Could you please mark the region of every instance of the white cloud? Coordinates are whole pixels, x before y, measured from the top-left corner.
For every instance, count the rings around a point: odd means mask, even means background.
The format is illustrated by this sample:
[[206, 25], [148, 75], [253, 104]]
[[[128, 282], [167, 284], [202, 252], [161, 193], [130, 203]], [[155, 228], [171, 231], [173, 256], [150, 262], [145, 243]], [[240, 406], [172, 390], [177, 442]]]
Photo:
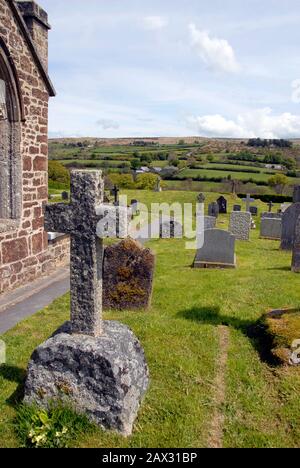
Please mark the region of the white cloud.
[[167, 26], [169, 24], [168, 23], [167, 19], [161, 16], [148, 16], [143, 18], [143, 24], [145, 29], [148, 30], [158, 30], [163, 28]]
[[99, 119], [95, 124], [99, 126], [104, 130], [118, 129], [120, 126], [117, 122], [109, 119]]
[[294, 115], [288, 112], [277, 115], [273, 115], [271, 108], [264, 108], [251, 111], [238, 115], [235, 120], [228, 119], [221, 115], [206, 115], [197, 117], [193, 116], [188, 118], [188, 124], [195, 129], [201, 136], [214, 137], [249, 138], [259, 137], [264, 138], [291, 138], [300, 136], [300, 115]]
[[203, 30], [199, 30], [192, 22], [189, 26], [191, 44], [205, 64], [211, 68], [220, 71], [232, 73], [236, 73], [240, 70], [240, 66], [235, 56], [235, 53], [232, 47], [227, 40], [210, 37], [208, 32]]
[[300, 103], [300, 79], [296, 79], [291, 83], [292, 91], [292, 102], [296, 103], [296, 104]]

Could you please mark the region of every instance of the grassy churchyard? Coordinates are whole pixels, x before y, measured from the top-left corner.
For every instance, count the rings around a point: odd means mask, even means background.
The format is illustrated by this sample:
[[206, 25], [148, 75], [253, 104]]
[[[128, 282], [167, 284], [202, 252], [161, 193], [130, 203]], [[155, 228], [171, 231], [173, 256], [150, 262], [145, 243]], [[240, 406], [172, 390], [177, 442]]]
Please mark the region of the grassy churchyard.
[[[151, 310], [135, 312], [105, 312], [105, 319], [121, 321], [130, 326], [142, 343], [150, 370], [151, 383], [135, 424], [133, 435], [128, 438], [101, 431], [96, 427], [83, 422], [69, 442], [70, 447], [192, 447], [222, 446], [227, 447], [298, 447], [300, 437], [300, 368], [279, 367], [267, 360], [263, 342], [248, 331], [266, 311], [283, 307], [299, 307], [299, 276], [290, 272], [291, 254], [279, 250], [279, 242], [259, 239], [259, 217], [257, 230], [251, 232], [251, 241], [236, 243], [237, 270], [195, 270], [191, 268], [195, 252], [185, 249], [185, 239], [151, 240], [147, 244], [157, 256]], [[69, 295], [57, 300], [50, 306], [21, 323], [1, 337], [7, 345], [7, 363], [0, 368], [0, 447], [19, 447], [25, 442], [20, 435], [20, 402], [27, 363], [33, 350], [56, 330], [59, 325], [69, 318]], [[157, 193], [142, 191], [127, 191], [129, 199], [135, 198], [148, 205], [152, 202], [196, 202], [197, 192], [171, 192]], [[229, 215], [220, 215], [217, 227], [227, 229]], [[217, 198], [217, 194], [207, 193], [206, 205]], [[230, 213], [237, 199], [228, 196]], [[266, 205], [258, 201], [259, 211], [266, 210]], [[19, 413], [19, 424], [15, 422]]]

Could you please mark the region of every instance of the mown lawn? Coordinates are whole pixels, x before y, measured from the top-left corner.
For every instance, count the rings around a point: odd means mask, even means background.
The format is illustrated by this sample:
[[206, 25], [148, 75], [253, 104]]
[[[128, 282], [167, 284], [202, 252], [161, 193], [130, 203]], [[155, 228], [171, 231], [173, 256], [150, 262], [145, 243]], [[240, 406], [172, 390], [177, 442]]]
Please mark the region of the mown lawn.
[[[300, 303], [300, 276], [290, 273], [291, 257], [289, 253], [278, 251], [279, 243], [259, 239], [257, 231], [252, 233], [251, 242], [237, 242], [237, 254], [238, 268], [234, 270], [194, 270], [190, 268], [195, 252], [186, 250], [184, 240], [158, 240], [149, 242], [149, 246], [154, 250], [157, 259], [152, 307], [149, 311], [105, 313], [105, 318], [119, 320], [129, 325], [140, 339], [144, 347], [150, 369], [151, 385], [140, 411], [133, 435], [128, 439], [98, 430], [80, 437], [72, 443], [75, 447], [207, 447], [210, 442], [211, 421], [216, 408], [214, 383], [220, 357], [218, 334], [219, 325], [229, 326], [229, 346], [225, 374], [225, 404], [217, 409], [225, 416], [223, 428], [223, 447], [300, 447], [300, 369], [275, 368], [261, 359], [256, 343], [247, 334], [247, 327], [257, 321], [266, 310], [282, 307], [298, 307]], [[17, 404], [20, 400], [26, 366], [33, 349], [50, 335], [69, 315], [69, 299], [67, 295], [31, 318], [23, 322], [2, 337], [7, 345], [7, 365], [0, 368], [0, 447], [17, 447], [19, 443], [14, 431], [13, 424]], [[164, 195], [138, 192], [140, 200], [149, 203], [154, 198], [158, 201]], [[182, 203], [195, 199], [195, 193], [182, 193]], [[220, 217], [220, 227], [227, 227], [227, 217]]]

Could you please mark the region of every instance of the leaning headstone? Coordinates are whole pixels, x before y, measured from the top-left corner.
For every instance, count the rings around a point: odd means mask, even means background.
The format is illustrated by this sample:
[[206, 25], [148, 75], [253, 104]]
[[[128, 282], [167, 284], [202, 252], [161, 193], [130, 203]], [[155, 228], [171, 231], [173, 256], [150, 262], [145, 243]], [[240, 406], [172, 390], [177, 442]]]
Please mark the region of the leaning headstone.
[[234, 235], [237, 240], [242, 240], [247, 241], [250, 239], [251, 219], [251, 214], [248, 212], [231, 212], [229, 232]]
[[227, 214], [227, 201], [225, 197], [224, 196], [220, 196], [217, 200], [217, 201], [219, 208], [219, 213], [222, 214]]
[[250, 212], [252, 216], [257, 216], [258, 214], [258, 208], [255, 206], [250, 206]]
[[209, 204], [208, 209], [208, 216], [212, 216], [216, 218], [218, 218], [219, 214], [219, 206], [217, 202], [212, 202], [214, 203]]
[[137, 242], [131, 239], [127, 239], [117, 244], [105, 248], [103, 270], [103, 308], [108, 309], [125, 310], [146, 309], [150, 306], [152, 293], [155, 257], [151, 250], [145, 248]]
[[240, 212], [242, 208], [242, 206], [240, 205], [234, 205], [233, 207], [233, 211], [236, 212]]
[[263, 238], [273, 240], [279, 240], [281, 239], [282, 227], [282, 222], [281, 218], [272, 217], [268, 218], [269, 217], [263, 217], [261, 220], [260, 233], [260, 237]]
[[292, 264], [292, 272], [296, 273], [300, 273], [300, 216], [299, 216], [296, 223], [295, 236], [293, 249]]
[[194, 268], [236, 268], [235, 245], [235, 237], [226, 231], [217, 229], [210, 229], [205, 231], [204, 242], [203, 246], [197, 250], [196, 256], [193, 264]]
[[300, 185], [294, 187], [293, 198], [293, 203], [297, 203], [300, 202]]
[[294, 245], [296, 225], [298, 218], [300, 215], [300, 203], [294, 203], [283, 213], [282, 220], [282, 225], [281, 248], [283, 250], [292, 250]]
[[64, 204], [48, 205], [45, 212], [45, 226], [48, 231], [57, 231], [69, 234], [71, 239], [71, 321], [66, 323], [48, 340], [34, 351], [29, 364], [25, 386], [25, 403], [36, 404], [41, 407], [46, 407], [54, 402], [62, 402], [82, 413], [105, 429], [117, 431], [124, 435], [130, 435], [143, 396], [147, 389], [149, 381], [148, 369], [142, 347], [132, 331], [125, 325], [112, 321], [102, 321], [102, 284], [103, 240], [98, 238], [96, 234], [98, 224], [103, 222], [103, 215], [96, 214], [103, 201], [104, 185], [100, 171], [73, 171], [71, 175], [71, 201], [69, 205]]
[[69, 193], [65, 191], [63, 191], [61, 195], [63, 201], [68, 201], [69, 199]]

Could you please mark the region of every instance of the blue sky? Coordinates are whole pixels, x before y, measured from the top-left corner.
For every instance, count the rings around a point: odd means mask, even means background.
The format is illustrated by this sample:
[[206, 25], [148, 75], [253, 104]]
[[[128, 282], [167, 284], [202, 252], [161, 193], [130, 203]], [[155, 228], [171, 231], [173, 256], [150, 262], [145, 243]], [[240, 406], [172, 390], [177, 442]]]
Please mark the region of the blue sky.
[[47, 10], [52, 28], [49, 37], [49, 72], [58, 94], [50, 102], [50, 136], [138, 137], [149, 136], [182, 136], [195, 135], [213, 137], [260, 137], [271, 138], [300, 137], [300, 0], [208, 0], [142, 0], [39, 0], [40, 5]]

